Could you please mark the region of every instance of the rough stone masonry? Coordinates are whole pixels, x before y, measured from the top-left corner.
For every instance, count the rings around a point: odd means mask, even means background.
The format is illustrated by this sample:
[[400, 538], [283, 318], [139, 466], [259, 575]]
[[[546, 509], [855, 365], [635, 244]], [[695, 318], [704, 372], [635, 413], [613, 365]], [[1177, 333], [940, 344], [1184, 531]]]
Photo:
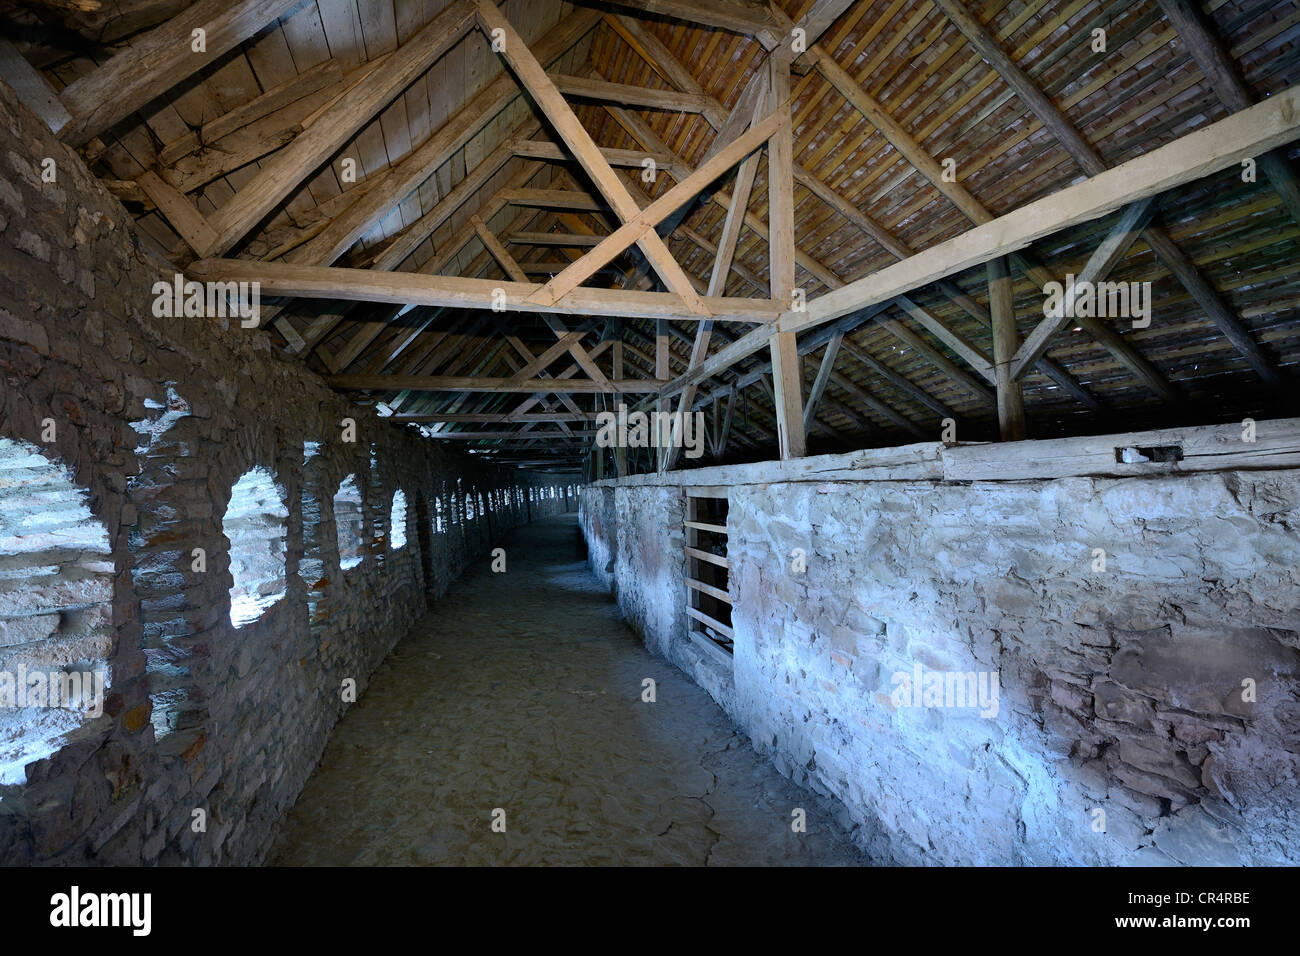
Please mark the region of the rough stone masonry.
[[[784, 775], [843, 801], [859, 825], [855, 838], [877, 859], [909, 864], [1275, 865], [1300, 863], [1300, 538], [1300, 470], [1177, 472], [1164, 465], [1143, 476], [961, 481], [908, 478], [934, 450], [915, 445], [913, 465], [884, 480], [783, 480], [752, 465], [714, 468], [695, 480], [728, 497], [727, 550], [735, 650], [729, 661], [689, 634], [681, 517], [688, 474], [609, 481], [583, 489], [581, 518], [594, 571], [613, 589], [625, 616], [652, 649], [673, 661], [709, 691]], [[920, 674], [997, 677], [995, 714], [937, 693], [929, 699], [904, 686]], [[851, 456], [826, 456], [825, 470], [842, 469]], [[805, 554], [802, 572], [790, 555]]]
[[[444, 450], [343, 400], [295, 363], [272, 353], [267, 335], [229, 320], [154, 317], [151, 287], [175, 272], [144, 252], [130, 217], [67, 148], [0, 83], [0, 434], [68, 469], [106, 535], [111, 605], [106, 657], [111, 677], [102, 717], [84, 722], [56, 753], [26, 766], [26, 784], [0, 787], [0, 863], [257, 863], [319, 757], [328, 733], [346, 707], [339, 687], [350, 678], [363, 693], [368, 675], [453, 578], [510, 526], [566, 507], [551, 478], [490, 468]], [[275, 477], [289, 512], [284, 547], [286, 595], [250, 624], [236, 629], [230, 619], [229, 543], [221, 522], [237, 478], [259, 466]], [[361, 527], [370, 529], [358, 567], [341, 572], [332, 497], [349, 474], [361, 490]], [[62, 638], [57, 613], [50, 628], [0, 645], [0, 670], [23, 656], [59, 659]], [[399, 488], [406, 495], [407, 547], [390, 549], [389, 506]], [[345, 417], [356, 423], [355, 441], [343, 440]], [[206, 569], [195, 571], [195, 548], [206, 554]]]

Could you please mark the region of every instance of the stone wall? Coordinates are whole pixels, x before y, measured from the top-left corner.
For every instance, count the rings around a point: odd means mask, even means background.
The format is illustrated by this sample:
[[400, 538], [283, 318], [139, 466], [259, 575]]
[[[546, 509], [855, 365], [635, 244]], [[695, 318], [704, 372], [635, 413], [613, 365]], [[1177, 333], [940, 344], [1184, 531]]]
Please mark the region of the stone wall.
[[[729, 495], [728, 550], [735, 644], [731, 685], [710, 689], [760, 750], [793, 780], [841, 799], [859, 824], [857, 838], [878, 860], [912, 864], [1294, 864], [1300, 862], [1300, 571], [1300, 469], [1176, 473], [1163, 465], [1144, 476], [1000, 480], [760, 481], [738, 465]], [[684, 605], [680, 487], [631, 480], [619, 485], [615, 576], [619, 605], [649, 646], [708, 684], [685, 658], [692, 645], [677, 609]], [[610, 488], [595, 485], [583, 491], [584, 531], [610, 533], [607, 519], [591, 520]], [[984, 686], [986, 707], [971, 706], [964, 692]], [[707, 484], [725, 484], [728, 469], [710, 469]], [[1034, 443], [1023, 443], [1019, 459], [1034, 458]]]
[[[0, 86], [0, 437], [28, 443], [67, 469], [107, 534], [106, 570], [113, 572], [109, 680], [104, 716], [86, 721], [55, 754], [25, 766], [26, 783], [0, 787], [0, 863], [257, 863], [318, 759], [331, 728], [347, 707], [345, 682], [355, 681], [358, 698], [375, 666], [461, 571], [521, 521], [566, 509], [563, 496], [527, 502], [527, 489], [543, 492], [572, 480], [492, 468], [445, 449], [340, 398], [300, 364], [272, 351], [266, 331], [240, 328], [238, 320], [154, 317], [152, 286], [172, 271], [143, 252], [132, 220], [85, 167]], [[221, 523], [236, 479], [257, 466], [271, 473], [288, 512], [285, 545], [286, 595], [249, 624], [231, 623], [229, 548]], [[349, 474], [361, 488], [365, 549], [359, 566], [340, 572], [332, 497]], [[59, 658], [59, 613], [51, 630], [0, 645], [0, 671], [20, 655]], [[405, 547], [391, 547], [390, 508], [399, 487], [407, 498]], [[482, 496], [507, 491], [496, 506], [465, 521], [464, 494]]]

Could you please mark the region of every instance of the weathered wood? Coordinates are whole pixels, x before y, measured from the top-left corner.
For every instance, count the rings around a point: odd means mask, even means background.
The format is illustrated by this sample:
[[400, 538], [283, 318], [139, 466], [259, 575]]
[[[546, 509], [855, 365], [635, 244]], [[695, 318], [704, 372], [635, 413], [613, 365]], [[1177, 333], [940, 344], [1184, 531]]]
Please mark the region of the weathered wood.
[[[1085, 283], [1097, 283], [1103, 281], [1127, 253], [1150, 217], [1155, 202], [1152, 197], [1127, 206], [1118, 221], [1087, 261], [1075, 281], [1065, 290], [1064, 301], [1072, 301], [1076, 286]], [[1073, 321], [1068, 308], [1063, 308], [1059, 316], [1046, 316], [1020, 346], [1011, 364], [1011, 378], [1018, 381], [1030, 367], [1036, 364], [1047, 348], [1051, 339], [1067, 324]]]
[[836, 332], [826, 345], [817, 375], [810, 390], [804, 409], [804, 431], [810, 430], [815, 419], [816, 411], [834, 370], [834, 365], [844, 338], [844, 332]]
[[0, 39], [0, 78], [14, 90], [20, 102], [43, 120], [53, 133], [57, 134], [73, 120], [72, 116], [49, 83], [8, 40]]
[[792, 331], [813, 327], [869, 304], [891, 298], [960, 271], [1023, 248], [1045, 236], [1100, 217], [1124, 205], [1233, 166], [1264, 149], [1271, 149], [1300, 138], [1300, 86], [1285, 89], [1256, 106], [1187, 134], [1170, 143], [1015, 210], [811, 301], [806, 312], [784, 314], [781, 329]]
[[[390, 101], [419, 77], [442, 55], [462, 39], [474, 24], [474, 9], [469, 0], [456, 0], [388, 57], [383, 69], [370, 73], [266, 164], [211, 218], [219, 237], [214, 249], [216, 254], [224, 254], [380, 111]], [[366, 195], [367, 200], [375, 195], [374, 190]]]
[[1006, 259], [994, 259], [987, 264], [990, 310], [992, 319], [994, 354], [994, 365], [1000, 437], [1005, 441], [1020, 441], [1026, 437], [1025, 412], [1021, 387], [1011, 374], [1011, 363], [1019, 343], [1016, 326], [1013, 289]]
[[[1224, 46], [1215, 34], [1213, 27], [1197, 4], [1179, 0], [1158, 0], [1161, 8], [1218, 97], [1230, 111], [1240, 111], [1254, 104], [1257, 98], [1245, 84]], [[1300, 183], [1284, 151], [1273, 151], [1258, 157], [1257, 162], [1295, 221], [1300, 224]]]
[[652, 379], [629, 379], [609, 380], [604, 383], [588, 380], [531, 379], [517, 382], [507, 378], [474, 376], [360, 375], [333, 375], [325, 378], [330, 385], [341, 390], [399, 390], [489, 392], [560, 393], [609, 393], [618, 392], [641, 393], [657, 391], [664, 382]]
[[759, 3], [743, 3], [732, 0], [619, 0], [619, 5], [697, 25], [713, 27], [750, 37], [758, 41], [765, 49], [770, 50], [782, 41], [784, 32], [769, 10]]
[[509, 242], [519, 244], [541, 246], [552, 246], [570, 248], [588, 248], [597, 246], [602, 240], [602, 236], [568, 233], [520, 231], [506, 235]]
[[205, 145], [213, 143], [275, 113], [283, 108], [344, 80], [344, 75], [337, 61], [331, 59], [308, 69], [263, 93], [252, 100], [203, 124], [201, 128], [167, 144], [158, 154], [160, 164], [168, 166]]
[[[669, 215], [687, 203], [726, 170], [758, 147], [783, 125], [788, 129], [789, 111], [787, 100], [784, 107], [761, 121], [643, 209], [639, 208], [630, 216], [621, 216], [623, 223], [592, 250], [543, 287], [532, 300], [541, 305], [553, 305], [635, 242], [643, 241]], [[628, 198], [637, 207], [629, 192]]]
[[[597, 188], [624, 222], [638, 215], [639, 207], [619, 178], [601, 155], [599, 149], [547, 75], [545, 70], [492, 0], [476, 0], [476, 11], [480, 26], [489, 37], [498, 36], [502, 39], [500, 52], [521, 83], [533, 97]], [[638, 243], [668, 288], [678, 295], [688, 310], [706, 316], [706, 307], [660, 237], [651, 230], [639, 236]]]
[[470, 216], [470, 221], [484, 246], [511, 279], [516, 282], [527, 283], [528, 277], [505, 247], [488, 228], [481, 218], [476, 214]]
[[[260, 281], [263, 295], [444, 306], [492, 310], [495, 290], [503, 291], [505, 310], [582, 315], [636, 316], [653, 319], [701, 320], [699, 314], [685, 309], [677, 295], [626, 290], [579, 288], [557, 306], [541, 307], [526, 301], [540, 286], [533, 284], [424, 274], [258, 262], [247, 260], [210, 258], [197, 261], [186, 270], [195, 279], [219, 281]], [[765, 300], [730, 297], [703, 300], [715, 320], [771, 324], [779, 313], [779, 305]]]
[[720, 111], [717, 103], [709, 96], [616, 83], [592, 78], [555, 74], [548, 74], [558, 90], [569, 96], [644, 108], [686, 113], [712, 114], [715, 118]]
[[[297, 4], [299, 0], [203, 0], [132, 42], [129, 47], [89, 73], [68, 85], [59, 97], [73, 119], [60, 131], [62, 140], [78, 147], [216, 60]], [[191, 33], [202, 28], [205, 38], [205, 52], [195, 52]]]
[[218, 240], [216, 231], [189, 200], [151, 171], [146, 171], [137, 179], [137, 183], [171, 225], [197, 255], [204, 256], [214, 247]]
[[542, 208], [584, 211], [596, 211], [610, 208], [607, 204], [585, 192], [574, 189], [557, 189], [517, 188], [501, 190], [498, 195], [509, 204]]
[[[945, 445], [935, 442], [781, 461], [707, 467], [690, 471], [630, 476], [619, 483], [626, 486], [749, 485], [787, 482], [972, 481], [1021, 481], [1093, 476], [1124, 477], [1213, 471], [1291, 469], [1300, 467], [1300, 418], [1257, 421], [1254, 442], [1244, 441], [1242, 424], [1184, 427], [1095, 436], [1019, 442]], [[1123, 463], [1118, 453], [1127, 448], [1147, 448], [1171, 445], [1179, 447], [1181, 461]]]

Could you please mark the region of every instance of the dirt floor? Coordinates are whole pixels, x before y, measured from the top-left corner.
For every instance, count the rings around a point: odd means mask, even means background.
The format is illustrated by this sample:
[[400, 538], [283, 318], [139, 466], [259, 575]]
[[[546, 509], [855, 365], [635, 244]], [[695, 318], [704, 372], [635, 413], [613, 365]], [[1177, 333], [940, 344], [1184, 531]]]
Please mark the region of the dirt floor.
[[[706, 693], [668, 662], [650, 656], [585, 566], [574, 515], [563, 515], [515, 531], [507, 543], [507, 572], [493, 574], [486, 560], [468, 571], [390, 656], [332, 734], [322, 760], [281, 830], [267, 861], [278, 865], [663, 865], [863, 865], [870, 862], [850, 844], [843, 807], [790, 783], [757, 754]], [[645, 676], [657, 682], [657, 703], [640, 700]], [[792, 833], [793, 809], [806, 810], [807, 833]], [[496, 810], [504, 810], [505, 833], [493, 831]]]

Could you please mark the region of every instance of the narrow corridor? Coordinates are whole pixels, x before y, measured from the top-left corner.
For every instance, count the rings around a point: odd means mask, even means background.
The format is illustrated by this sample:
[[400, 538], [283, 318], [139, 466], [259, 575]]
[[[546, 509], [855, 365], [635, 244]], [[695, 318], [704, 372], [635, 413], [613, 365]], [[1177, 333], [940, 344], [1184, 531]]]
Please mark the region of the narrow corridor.
[[[840, 805], [793, 785], [762, 759], [706, 694], [666, 661], [652, 657], [621, 619], [616, 605], [585, 568], [574, 515], [562, 515], [517, 530], [506, 543], [507, 571], [494, 574], [486, 560], [467, 572], [376, 672], [363, 695], [334, 730], [321, 762], [281, 829], [267, 861], [279, 865], [663, 865], [861, 865], [869, 862], [849, 842], [847, 816]], [[657, 702], [642, 702], [642, 680], [650, 676], [657, 684]], [[806, 810], [806, 833], [792, 832], [793, 809]], [[504, 811], [505, 832], [493, 832], [494, 811]]]

